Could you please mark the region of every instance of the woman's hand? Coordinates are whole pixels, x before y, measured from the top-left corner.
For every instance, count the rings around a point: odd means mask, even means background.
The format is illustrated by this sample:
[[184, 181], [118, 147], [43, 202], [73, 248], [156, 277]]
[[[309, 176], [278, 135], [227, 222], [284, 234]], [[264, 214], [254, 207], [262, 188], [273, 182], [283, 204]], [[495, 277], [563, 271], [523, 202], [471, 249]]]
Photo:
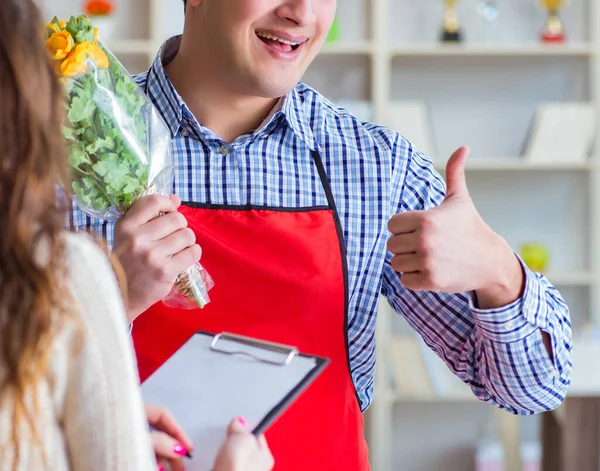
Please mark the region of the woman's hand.
[[227, 438], [220, 450], [215, 461], [214, 467], [214, 471], [271, 471], [274, 465], [274, 461], [264, 436], [257, 438], [247, 430], [245, 422], [243, 418], [238, 418], [231, 423], [228, 429]]
[[193, 450], [193, 445], [190, 439], [169, 412], [165, 409], [157, 406], [145, 405], [146, 412], [149, 424], [154, 429], [151, 433], [151, 438], [159, 469], [164, 468], [169, 465], [171, 471], [183, 471], [184, 469], [182, 462], [182, 457], [190, 457]]

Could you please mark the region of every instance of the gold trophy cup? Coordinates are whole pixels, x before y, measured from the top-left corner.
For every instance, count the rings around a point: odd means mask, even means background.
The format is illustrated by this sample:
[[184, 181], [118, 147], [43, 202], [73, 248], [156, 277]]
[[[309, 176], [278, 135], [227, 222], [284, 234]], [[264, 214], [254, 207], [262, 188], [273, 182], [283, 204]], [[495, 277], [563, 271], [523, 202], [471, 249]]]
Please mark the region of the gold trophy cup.
[[458, 0], [444, 0], [444, 6], [443, 27], [441, 35], [441, 42], [458, 42], [462, 41], [462, 33], [459, 26], [457, 6]]
[[566, 0], [537, 0], [540, 6], [546, 9], [548, 13], [547, 23], [542, 32], [541, 38], [544, 43], [560, 43], [564, 42], [566, 38], [561, 20], [558, 14], [559, 9], [565, 6], [569, 2]]

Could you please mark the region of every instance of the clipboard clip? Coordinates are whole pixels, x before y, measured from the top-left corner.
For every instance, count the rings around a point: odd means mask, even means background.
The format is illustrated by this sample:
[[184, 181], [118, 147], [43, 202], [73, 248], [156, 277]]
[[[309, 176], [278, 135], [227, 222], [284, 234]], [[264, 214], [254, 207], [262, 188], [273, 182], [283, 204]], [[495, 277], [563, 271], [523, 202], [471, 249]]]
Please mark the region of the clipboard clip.
[[[234, 334], [224, 333], [216, 334], [210, 344], [210, 349], [217, 352], [232, 355], [244, 355], [252, 358], [258, 361], [275, 365], [284, 366], [288, 365], [295, 357], [299, 355], [299, 351], [296, 347], [292, 347], [281, 344], [259, 340]], [[253, 352], [242, 349], [234, 349], [226, 348], [222, 345], [227, 341], [259, 349], [284, 355], [283, 360], [275, 360], [267, 358], [262, 358]]]

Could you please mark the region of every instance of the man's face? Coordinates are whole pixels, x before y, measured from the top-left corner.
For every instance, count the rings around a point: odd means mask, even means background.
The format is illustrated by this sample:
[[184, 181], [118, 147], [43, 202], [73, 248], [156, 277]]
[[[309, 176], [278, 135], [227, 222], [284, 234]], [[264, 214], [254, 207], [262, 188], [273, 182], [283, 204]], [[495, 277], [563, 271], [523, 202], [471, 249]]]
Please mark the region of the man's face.
[[219, 74], [219, 79], [224, 81], [238, 92], [258, 96], [272, 98], [283, 96], [292, 89], [301, 78], [323, 44], [334, 17], [337, 0], [190, 0], [188, 4], [199, 6], [188, 10], [192, 15], [189, 26], [199, 29], [192, 35], [203, 43], [195, 47], [206, 47], [212, 64], [205, 64], [207, 71], [211, 69]]

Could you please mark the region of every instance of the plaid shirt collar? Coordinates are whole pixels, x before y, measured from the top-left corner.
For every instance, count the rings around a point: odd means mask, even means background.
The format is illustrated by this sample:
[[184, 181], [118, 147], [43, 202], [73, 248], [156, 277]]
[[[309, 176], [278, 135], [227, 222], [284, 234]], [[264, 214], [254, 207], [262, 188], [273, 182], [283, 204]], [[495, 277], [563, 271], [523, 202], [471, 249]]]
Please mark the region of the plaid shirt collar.
[[[199, 124], [169, 79], [164, 68], [176, 55], [181, 41], [181, 36], [176, 36], [166, 41], [161, 47], [153, 62], [152, 66], [147, 76], [146, 91], [166, 122], [173, 138], [177, 135], [185, 119], [191, 123], [200, 136], [214, 135], [210, 130]], [[280, 126], [289, 126], [297, 136], [312, 150], [316, 150], [318, 146], [309, 121], [310, 113], [299, 90], [295, 87], [278, 103], [273, 111], [261, 126], [252, 133], [258, 137], [273, 132]]]

